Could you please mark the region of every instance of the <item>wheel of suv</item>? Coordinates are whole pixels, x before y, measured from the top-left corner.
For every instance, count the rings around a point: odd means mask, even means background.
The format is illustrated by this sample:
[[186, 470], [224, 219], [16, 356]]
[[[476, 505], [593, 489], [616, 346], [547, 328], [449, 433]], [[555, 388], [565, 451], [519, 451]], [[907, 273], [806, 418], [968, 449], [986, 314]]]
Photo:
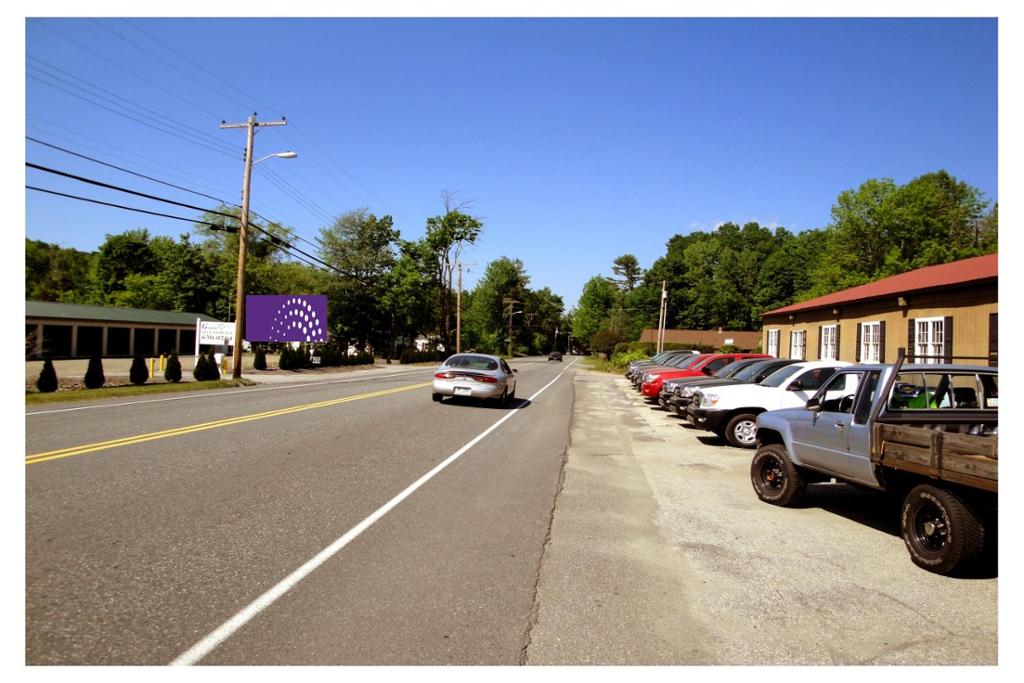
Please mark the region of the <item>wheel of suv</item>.
[[787, 506], [797, 503], [806, 490], [806, 482], [789, 458], [783, 446], [776, 444], [762, 446], [756, 451], [751, 464], [750, 473], [752, 485], [758, 497], [765, 502], [781, 506]]
[[901, 517], [901, 534], [914, 563], [927, 570], [940, 574], [948, 574], [961, 564], [975, 557], [982, 549], [984, 537], [984, 528], [975, 512], [958, 497], [949, 491], [930, 485], [919, 485], [909, 492], [904, 501]]
[[753, 414], [740, 414], [733, 417], [727, 424], [724, 434], [725, 440], [731, 445], [735, 447], [746, 448], [754, 448], [756, 445], [756, 424], [757, 416]]

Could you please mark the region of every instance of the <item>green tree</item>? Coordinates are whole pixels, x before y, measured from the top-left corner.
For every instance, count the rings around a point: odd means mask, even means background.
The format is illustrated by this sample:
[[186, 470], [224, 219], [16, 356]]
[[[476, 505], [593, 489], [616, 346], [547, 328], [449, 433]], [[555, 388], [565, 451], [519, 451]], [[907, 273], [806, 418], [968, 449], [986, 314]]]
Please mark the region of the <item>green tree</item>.
[[128, 230], [120, 235], [108, 235], [99, 250], [97, 265], [97, 277], [99, 290], [105, 303], [113, 303], [116, 299], [116, 293], [125, 289], [125, 280], [131, 275], [154, 275], [158, 270], [158, 261], [150, 246], [150, 239], [147, 229]]
[[593, 276], [584, 286], [572, 320], [573, 335], [583, 347], [588, 347], [594, 334], [599, 330], [603, 322], [607, 319], [610, 312], [617, 299], [617, 289], [603, 276]]
[[366, 209], [361, 209], [341, 215], [333, 225], [322, 229], [320, 236], [320, 258], [342, 274], [329, 280], [327, 284], [331, 330], [339, 339], [356, 340], [359, 347], [369, 343], [375, 347], [386, 345], [392, 325], [384, 301], [389, 274], [397, 262], [396, 251], [399, 234], [390, 216], [377, 217]]
[[437, 305], [438, 333], [446, 349], [454, 348], [452, 329], [454, 324], [453, 274], [464, 248], [475, 243], [483, 228], [481, 221], [461, 211], [464, 205], [456, 205], [451, 193], [442, 193], [446, 213], [429, 218], [426, 223], [425, 243], [432, 257], [432, 278], [437, 292]]
[[609, 279], [617, 286], [624, 291], [632, 291], [641, 282], [643, 275], [643, 270], [639, 265], [638, 259], [632, 254], [627, 253], [617, 258], [613, 261], [612, 270], [614, 277]]

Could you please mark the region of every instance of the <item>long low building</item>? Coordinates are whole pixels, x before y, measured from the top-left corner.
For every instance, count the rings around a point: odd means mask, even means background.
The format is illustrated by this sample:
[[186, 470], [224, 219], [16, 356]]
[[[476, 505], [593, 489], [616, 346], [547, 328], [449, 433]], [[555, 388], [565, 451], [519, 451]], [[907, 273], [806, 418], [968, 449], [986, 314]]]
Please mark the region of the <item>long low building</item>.
[[26, 301], [26, 359], [48, 358], [53, 359], [86, 358], [96, 354], [106, 357], [154, 356], [174, 351], [180, 355], [191, 354], [195, 351], [197, 320], [220, 322], [211, 316], [186, 312], [162, 311], [36, 301]]
[[[733, 331], [720, 329], [714, 330], [665, 329], [664, 343], [688, 345], [718, 349], [725, 347], [734, 347], [740, 351], [747, 352], [752, 351], [759, 347], [761, 340], [761, 333], [757, 331]], [[647, 328], [642, 331], [639, 341], [644, 342], [658, 342], [658, 330], [653, 328]]]
[[854, 362], [893, 362], [900, 347], [906, 349], [908, 360], [920, 362], [960, 362], [996, 365], [998, 361], [998, 254], [992, 254], [923, 268], [763, 313], [763, 349], [772, 356], [810, 360], [833, 359]]

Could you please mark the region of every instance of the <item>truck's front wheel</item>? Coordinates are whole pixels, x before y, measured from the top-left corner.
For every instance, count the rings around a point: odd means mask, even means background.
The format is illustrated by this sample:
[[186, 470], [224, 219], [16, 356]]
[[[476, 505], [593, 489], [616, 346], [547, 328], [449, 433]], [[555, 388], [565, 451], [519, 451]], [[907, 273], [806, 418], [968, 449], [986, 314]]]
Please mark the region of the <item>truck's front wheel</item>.
[[901, 534], [911, 556], [912, 561], [920, 567], [939, 574], [947, 574], [979, 554], [984, 543], [984, 527], [977, 514], [957, 496], [949, 491], [930, 485], [918, 485], [904, 499], [901, 517]]
[[724, 432], [724, 437], [728, 444], [740, 448], [754, 448], [756, 445], [756, 429], [757, 415], [747, 413], [735, 415], [728, 423]]
[[785, 506], [797, 503], [806, 490], [806, 482], [799, 471], [789, 458], [784, 447], [778, 444], [763, 445], [757, 450], [752, 461], [750, 472], [751, 479], [755, 492], [762, 501], [776, 505]]

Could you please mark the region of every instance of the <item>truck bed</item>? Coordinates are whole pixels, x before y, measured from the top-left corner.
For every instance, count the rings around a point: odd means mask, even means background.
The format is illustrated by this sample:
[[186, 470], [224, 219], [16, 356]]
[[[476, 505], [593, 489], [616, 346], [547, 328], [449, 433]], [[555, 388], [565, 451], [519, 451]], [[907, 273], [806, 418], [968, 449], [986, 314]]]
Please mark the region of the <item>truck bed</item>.
[[949, 432], [918, 426], [876, 423], [876, 443], [880, 444], [875, 459], [881, 466], [918, 474], [945, 481], [993, 492], [998, 491], [998, 438], [994, 436], [979, 436]]

